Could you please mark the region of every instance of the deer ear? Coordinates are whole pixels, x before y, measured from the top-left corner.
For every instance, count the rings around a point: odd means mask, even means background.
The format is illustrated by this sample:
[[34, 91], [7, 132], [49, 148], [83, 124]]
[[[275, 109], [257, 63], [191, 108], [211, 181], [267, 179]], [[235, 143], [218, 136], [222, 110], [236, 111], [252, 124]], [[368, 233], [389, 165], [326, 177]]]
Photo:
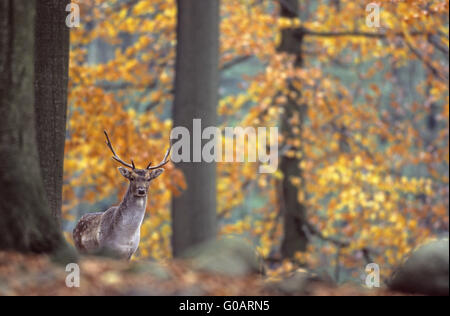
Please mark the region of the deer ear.
[[118, 167], [118, 169], [122, 176], [123, 176], [128, 179], [130, 178], [130, 171], [127, 169], [122, 167]]
[[163, 173], [164, 169], [160, 168], [160, 169], [153, 170], [151, 173], [151, 179], [154, 179], [161, 175]]

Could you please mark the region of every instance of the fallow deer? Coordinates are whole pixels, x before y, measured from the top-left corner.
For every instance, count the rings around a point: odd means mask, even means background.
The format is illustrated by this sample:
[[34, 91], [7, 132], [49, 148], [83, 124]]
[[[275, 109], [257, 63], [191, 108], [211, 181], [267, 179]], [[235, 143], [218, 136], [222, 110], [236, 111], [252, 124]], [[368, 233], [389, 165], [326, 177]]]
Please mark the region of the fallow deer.
[[148, 190], [150, 182], [158, 177], [164, 171], [161, 167], [167, 164], [171, 159], [168, 159], [171, 149], [171, 144], [161, 163], [155, 166], [150, 162], [145, 169], [137, 169], [132, 159], [130, 164], [125, 162], [116, 154], [106, 131], [104, 131], [106, 138], [106, 143], [113, 155], [112, 158], [124, 166], [118, 168], [122, 176], [129, 180], [129, 184], [128, 189], [122, 201], [118, 206], [114, 206], [102, 213], [92, 213], [84, 215], [77, 224], [73, 232], [73, 238], [77, 249], [82, 253], [95, 253], [102, 252], [113, 256], [129, 260], [138, 248], [140, 240], [140, 228], [144, 218], [146, 207]]

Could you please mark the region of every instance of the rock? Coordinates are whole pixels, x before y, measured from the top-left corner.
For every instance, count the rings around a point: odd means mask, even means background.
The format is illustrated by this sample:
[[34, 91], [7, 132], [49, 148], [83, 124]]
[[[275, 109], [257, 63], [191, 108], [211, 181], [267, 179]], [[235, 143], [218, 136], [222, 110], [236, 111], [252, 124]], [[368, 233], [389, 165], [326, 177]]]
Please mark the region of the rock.
[[310, 271], [300, 268], [292, 273], [287, 277], [280, 280], [275, 281], [271, 281], [267, 283], [267, 288], [270, 290], [279, 292], [284, 295], [309, 295], [311, 285], [315, 284], [326, 283], [315, 274]]
[[272, 281], [267, 284], [269, 290], [274, 290], [281, 293], [285, 295], [296, 295], [305, 293], [305, 292], [309, 277], [309, 273], [305, 270], [299, 269], [293, 273], [293, 274], [286, 278], [282, 279], [278, 281]]
[[211, 241], [192, 248], [185, 253], [182, 257], [188, 261], [194, 269], [206, 271], [207, 272], [216, 273], [228, 276], [242, 276], [255, 273], [260, 273], [262, 265], [258, 257], [254, 248], [246, 241], [240, 238], [232, 238], [228, 237], [223, 239]]
[[392, 290], [410, 293], [430, 295], [449, 295], [449, 240], [447, 239], [436, 240], [422, 245], [412, 252], [408, 259], [396, 270], [388, 284]]
[[128, 268], [127, 272], [134, 273], [138, 273], [136, 274], [142, 273], [147, 274], [161, 281], [166, 281], [171, 279], [172, 277], [171, 273], [163, 266], [160, 264], [156, 262], [140, 262], [138, 263], [134, 263]]

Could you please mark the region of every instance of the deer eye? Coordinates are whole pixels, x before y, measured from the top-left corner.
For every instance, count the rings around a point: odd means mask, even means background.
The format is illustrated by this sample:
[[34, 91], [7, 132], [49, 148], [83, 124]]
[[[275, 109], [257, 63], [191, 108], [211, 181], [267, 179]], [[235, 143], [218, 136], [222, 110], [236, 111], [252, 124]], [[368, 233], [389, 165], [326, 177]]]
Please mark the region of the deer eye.
[[134, 181], [136, 179], [134, 177], [130, 177], [130, 181]]

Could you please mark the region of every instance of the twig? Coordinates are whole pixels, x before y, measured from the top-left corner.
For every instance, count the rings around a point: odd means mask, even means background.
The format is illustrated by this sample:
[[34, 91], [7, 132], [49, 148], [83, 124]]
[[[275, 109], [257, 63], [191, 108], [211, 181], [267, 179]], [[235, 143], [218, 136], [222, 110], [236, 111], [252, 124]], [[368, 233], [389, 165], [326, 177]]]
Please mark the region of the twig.
[[444, 82], [448, 81], [448, 78], [447, 78], [443, 75], [431, 64], [429, 60], [418, 51], [408, 40], [405, 41], [408, 47], [414, 55], [424, 63], [427, 68], [439, 79]]
[[339, 283], [340, 275], [340, 265], [339, 263], [340, 259], [341, 247], [338, 247], [336, 253], [336, 259], [335, 276], [335, 282], [338, 283]]
[[221, 71], [226, 70], [238, 64], [246, 61], [253, 57], [252, 55], [243, 55], [245, 56], [240, 56], [228, 62], [223, 64], [220, 68]]
[[[387, 32], [373, 32], [351, 31], [323, 31], [325, 32], [317, 31], [313, 31], [303, 27], [299, 29], [299, 34], [304, 36], [319, 37], [358, 37], [375, 38], [380, 39], [387, 38], [390, 34]], [[429, 35], [429, 33], [419, 32], [412, 32], [408, 35], [413, 36], [422, 36]], [[400, 32], [391, 34], [398, 37], [405, 37], [404, 33]]]
[[345, 248], [349, 246], [350, 242], [346, 240], [341, 240], [336, 237], [329, 236], [325, 236], [312, 224], [308, 222], [306, 224], [306, 228], [309, 232], [310, 234], [315, 236], [325, 241], [331, 242], [341, 248]]
[[436, 40], [435, 36], [431, 35], [427, 37], [428, 42], [434, 46], [437, 49], [442, 52], [447, 59], [448, 59], [449, 51], [450, 50], [446, 47], [442, 45]]

